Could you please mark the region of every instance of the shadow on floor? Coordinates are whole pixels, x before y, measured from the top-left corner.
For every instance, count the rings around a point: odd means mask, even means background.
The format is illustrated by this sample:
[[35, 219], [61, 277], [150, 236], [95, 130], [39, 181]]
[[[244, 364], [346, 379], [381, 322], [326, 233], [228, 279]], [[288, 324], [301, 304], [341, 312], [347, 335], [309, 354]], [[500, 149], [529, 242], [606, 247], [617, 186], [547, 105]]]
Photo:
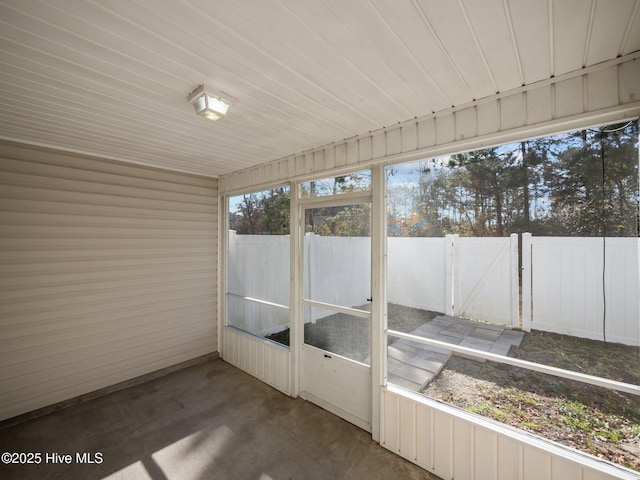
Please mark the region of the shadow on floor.
[[[108, 478], [156, 480], [225, 479], [251, 480], [330, 479], [437, 479], [433, 475], [384, 449], [373, 441], [368, 433], [301, 399], [292, 399], [219, 359], [183, 369], [160, 378], [0, 430], [0, 444], [3, 452], [41, 452], [41, 463], [28, 465], [0, 465], [0, 479], [95, 479]], [[78, 463], [77, 453], [89, 453], [94, 461], [101, 457], [101, 463]], [[72, 455], [71, 464], [56, 463], [50, 454]]]

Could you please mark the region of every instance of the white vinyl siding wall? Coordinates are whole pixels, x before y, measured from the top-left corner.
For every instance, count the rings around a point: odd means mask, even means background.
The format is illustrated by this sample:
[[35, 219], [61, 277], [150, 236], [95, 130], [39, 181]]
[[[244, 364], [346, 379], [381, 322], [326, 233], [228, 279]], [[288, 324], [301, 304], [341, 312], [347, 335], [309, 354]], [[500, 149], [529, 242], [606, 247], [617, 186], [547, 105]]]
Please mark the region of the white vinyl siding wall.
[[0, 421], [216, 351], [217, 339], [217, 180], [0, 142]]

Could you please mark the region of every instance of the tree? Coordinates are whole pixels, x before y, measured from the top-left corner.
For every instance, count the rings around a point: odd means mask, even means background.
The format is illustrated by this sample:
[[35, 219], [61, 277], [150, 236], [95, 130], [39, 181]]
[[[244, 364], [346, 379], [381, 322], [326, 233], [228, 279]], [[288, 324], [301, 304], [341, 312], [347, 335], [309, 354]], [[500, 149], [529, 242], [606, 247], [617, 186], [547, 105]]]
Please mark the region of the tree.
[[274, 235], [285, 235], [290, 233], [290, 194], [289, 189], [281, 188], [271, 190], [270, 195], [262, 197], [261, 204], [263, 219], [263, 232]]
[[236, 212], [230, 212], [230, 228], [240, 234], [256, 235], [261, 234], [284, 235], [289, 233], [290, 215], [290, 193], [288, 188], [282, 187], [271, 190], [242, 195], [237, 203]]
[[306, 211], [305, 227], [305, 231], [325, 236], [370, 236], [371, 209], [369, 204], [356, 204], [351, 205], [332, 207], [327, 207], [311, 209]]
[[388, 201], [389, 235], [404, 236], [422, 236], [452, 233], [475, 236], [503, 236], [513, 233], [529, 232], [535, 235], [611, 235], [621, 236], [638, 235], [640, 228], [638, 173], [638, 121], [620, 126], [613, 126], [545, 137], [454, 155], [446, 162], [441, 158], [415, 162], [411, 179], [400, 184], [396, 183], [387, 193]]
[[637, 151], [638, 123], [634, 122], [620, 130], [604, 128], [586, 130], [569, 135], [566, 140], [566, 148], [558, 154], [557, 160], [549, 165], [546, 172], [546, 177], [551, 205], [551, 215], [564, 225], [565, 234], [584, 236], [634, 236], [638, 234], [637, 216], [639, 196], [638, 189], [638, 155]]
[[451, 178], [452, 182], [461, 187], [464, 193], [458, 208], [462, 210], [473, 236], [505, 236], [505, 222], [512, 219], [515, 215], [513, 210], [517, 204], [517, 190], [519, 186], [519, 169], [516, 165], [517, 156], [511, 151], [502, 152], [496, 147], [451, 156], [450, 167], [455, 170]]
[[[370, 206], [366, 204], [317, 208], [306, 210], [305, 231], [327, 236], [370, 236]], [[327, 196], [367, 190], [371, 189], [371, 178], [369, 170], [310, 182], [302, 185], [303, 196]]]

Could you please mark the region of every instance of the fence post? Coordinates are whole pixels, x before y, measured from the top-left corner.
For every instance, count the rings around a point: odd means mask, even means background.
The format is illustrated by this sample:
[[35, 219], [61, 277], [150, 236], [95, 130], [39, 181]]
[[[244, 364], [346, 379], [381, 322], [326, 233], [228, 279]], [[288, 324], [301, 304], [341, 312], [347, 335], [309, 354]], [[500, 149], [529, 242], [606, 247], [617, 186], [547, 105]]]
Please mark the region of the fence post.
[[510, 309], [511, 315], [510, 322], [512, 326], [520, 326], [519, 303], [519, 293], [518, 250], [518, 235], [514, 233], [510, 235], [510, 251], [509, 272], [511, 292], [510, 291], [511, 303]]
[[237, 268], [239, 263], [237, 257], [237, 231], [229, 229], [228, 232], [227, 245], [227, 266], [226, 264], [227, 278], [226, 293], [230, 292], [235, 293], [240, 293]]
[[446, 309], [445, 313], [450, 316], [455, 316], [456, 312], [455, 299], [455, 285], [456, 277], [455, 273], [456, 265], [455, 259], [456, 253], [456, 238], [460, 237], [457, 234], [453, 235], [449, 234], [445, 236], [445, 309]]
[[522, 269], [521, 291], [522, 305], [522, 329], [527, 332], [531, 332], [532, 314], [532, 235], [529, 233], [522, 233]]
[[[312, 246], [315, 236], [314, 232], [307, 232], [304, 234], [303, 267], [304, 276], [302, 297], [305, 298], [312, 299], [314, 294], [312, 287], [314, 276], [313, 268], [315, 264], [312, 255], [314, 255], [316, 250], [315, 245]], [[316, 323], [315, 315], [311, 309], [310, 322], [314, 324]], [[306, 282], [306, 290], [303, 288]], [[304, 307], [302, 313], [304, 316]]]

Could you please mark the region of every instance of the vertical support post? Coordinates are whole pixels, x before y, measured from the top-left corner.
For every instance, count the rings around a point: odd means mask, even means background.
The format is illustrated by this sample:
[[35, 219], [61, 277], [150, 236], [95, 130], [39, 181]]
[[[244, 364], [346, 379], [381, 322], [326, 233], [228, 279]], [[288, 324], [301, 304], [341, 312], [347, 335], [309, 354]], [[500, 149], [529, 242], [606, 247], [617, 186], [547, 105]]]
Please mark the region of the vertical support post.
[[455, 273], [456, 265], [456, 241], [459, 237], [459, 234], [451, 235], [450, 234], [445, 236], [445, 313], [450, 316], [455, 316], [456, 314], [455, 298], [456, 284], [456, 277]]
[[532, 314], [532, 262], [533, 258], [532, 251], [532, 235], [529, 233], [522, 233], [522, 287], [522, 329], [527, 332], [531, 332]]
[[520, 326], [520, 317], [519, 306], [520, 302], [519, 293], [519, 275], [518, 252], [518, 235], [514, 233], [510, 235], [510, 257], [509, 267], [510, 287], [510, 296], [511, 300], [510, 305], [510, 320], [511, 326]]
[[371, 256], [371, 293], [372, 297], [371, 316], [371, 343], [372, 415], [371, 419], [372, 437], [374, 441], [379, 442], [382, 437], [381, 430], [383, 411], [381, 407], [383, 392], [382, 387], [386, 386], [387, 318], [386, 277], [386, 242], [387, 238], [386, 227], [386, 220], [385, 171], [382, 165], [372, 166], [372, 222], [371, 231], [372, 235]]
[[227, 322], [227, 297], [226, 293], [228, 290], [228, 259], [229, 255], [228, 236], [229, 232], [228, 199], [228, 195], [218, 195], [218, 267], [217, 310], [217, 351], [221, 358], [224, 358], [225, 351], [224, 346], [225, 345], [223, 337], [224, 333], [224, 326]]
[[300, 221], [301, 210], [299, 206], [299, 183], [293, 182], [290, 186], [290, 315], [289, 319], [290, 337], [290, 395], [295, 398], [299, 395], [299, 370], [300, 348], [303, 325], [302, 307], [303, 271], [302, 264], [304, 260], [301, 246], [303, 241]]
[[[318, 297], [318, 291], [316, 291], [314, 280], [316, 273], [315, 271], [318, 259], [316, 255], [317, 249], [316, 234], [312, 232], [304, 232], [305, 228], [305, 219], [304, 208], [302, 208], [300, 217], [302, 236], [301, 234], [302, 241], [300, 253], [302, 266], [302, 271], [304, 275], [300, 277], [302, 282], [301, 289], [302, 298], [313, 299]], [[322, 312], [311, 310], [309, 319], [310, 323], [315, 324], [318, 318], [322, 318]], [[302, 307], [301, 313], [304, 317], [304, 307]]]

